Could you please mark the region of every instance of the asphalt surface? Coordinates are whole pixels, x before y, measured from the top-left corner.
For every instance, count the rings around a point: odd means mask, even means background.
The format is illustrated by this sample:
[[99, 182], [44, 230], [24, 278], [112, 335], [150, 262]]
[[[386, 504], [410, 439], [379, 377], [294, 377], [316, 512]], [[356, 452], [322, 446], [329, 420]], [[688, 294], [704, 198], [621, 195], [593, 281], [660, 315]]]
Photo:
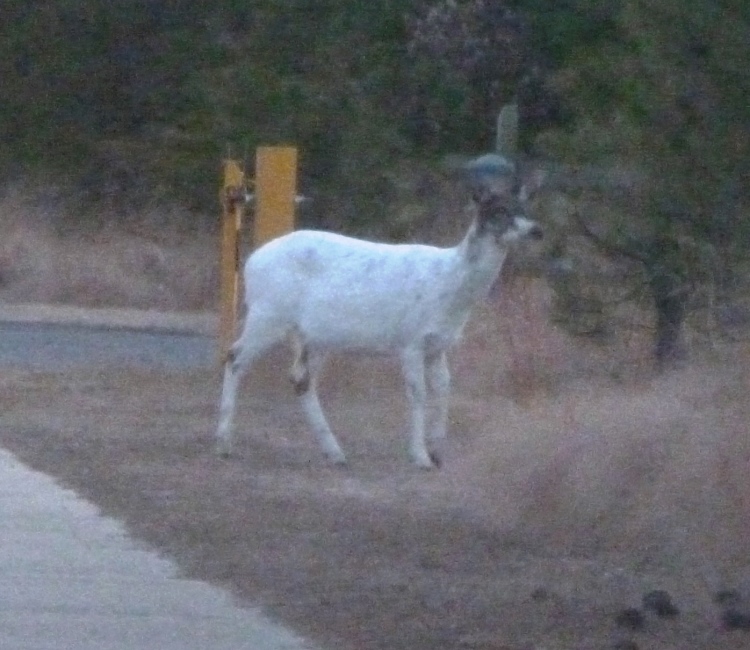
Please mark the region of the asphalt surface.
[[[0, 449], [0, 650], [310, 650], [313, 646], [256, 609], [238, 606], [225, 590], [181, 577], [175, 564], [130, 538], [119, 522], [101, 515], [95, 506], [56, 484], [51, 478], [26, 467], [8, 452]], [[158, 365], [169, 367], [201, 367], [217, 362], [213, 338], [199, 335], [24, 323], [0, 325], [0, 365], [52, 370], [85, 364]]]
[[118, 328], [90, 328], [71, 325], [24, 324], [4, 323], [0, 325], [0, 364], [10, 366], [42, 370], [71, 368], [86, 365], [94, 365], [134, 367], [199, 368], [216, 364], [217, 355], [214, 338], [198, 334], [148, 332]]

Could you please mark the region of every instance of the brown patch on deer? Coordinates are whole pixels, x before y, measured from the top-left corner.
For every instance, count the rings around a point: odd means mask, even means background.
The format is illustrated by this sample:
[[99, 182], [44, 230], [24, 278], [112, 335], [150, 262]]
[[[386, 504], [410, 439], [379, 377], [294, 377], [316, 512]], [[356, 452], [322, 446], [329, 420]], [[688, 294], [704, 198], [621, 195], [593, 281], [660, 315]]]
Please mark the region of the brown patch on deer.
[[306, 393], [310, 388], [310, 375], [308, 363], [309, 361], [309, 352], [306, 346], [302, 345], [299, 349], [290, 373], [290, 381], [292, 382], [296, 395], [300, 396]]
[[237, 371], [236, 363], [238, 352], [236, 345], [232, 345], [226, 353], [225, 358], [225, 363], [231, 366], [233, 372]]

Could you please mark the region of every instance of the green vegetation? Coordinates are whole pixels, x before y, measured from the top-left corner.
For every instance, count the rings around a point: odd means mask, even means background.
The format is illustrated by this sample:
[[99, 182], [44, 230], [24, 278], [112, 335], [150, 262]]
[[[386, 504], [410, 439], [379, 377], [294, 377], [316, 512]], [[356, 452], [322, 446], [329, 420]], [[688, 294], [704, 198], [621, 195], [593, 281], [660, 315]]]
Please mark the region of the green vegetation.
[[274, 2], [109, 0], [18, 2], [10, 0], [0, 8], [0, 46], [5, 100], [0, 110], [0, 136], [5, 144], [1, 160], [6, 170], [52, 170], [70, 177], [92, 202], [114, 199], [135, 202], [156, 198], [178, 199], [196, 207], [214, 209], [217, 166], [231, 144], [234, 155], [243, 155], [261, 143], [294, 142], [300, 146], [307, 180], [315, 185], [346, 187], [353, 178], [376, 175], [405, 148], [390, 108], [399, 102], [397, 91], [406, 62], [398, 63], [405, 47], [405, 3], [389, 2], [388, 6], [304, 0], [280, 4]]
[[607, 42], [583, 43], [573, 49], [556, 76], [557, 88], [576, 118], [566, 131], [550, 131], [541, 136], [553, 157], [571, 164], [617, 165], [642, 177], [625, 193], [609, 187], [589, 188], [577, 197], [589, 237], [614, 258], [635, 262], [642, 283], [656, 308], [657, 335], [654, 354], [664, 362], [679, 355], [679, 334], [688, 310], [710, 300], [721, 309], [737, 290], [750, 242], [748, 223], [742, 209], [748, 198], [750, 103], [746, 100], [750, 89], [750, 71], [745, 63], [750, 57], [750, 10], [742, 2], [623, 0], [609, 20], [611, 37]]

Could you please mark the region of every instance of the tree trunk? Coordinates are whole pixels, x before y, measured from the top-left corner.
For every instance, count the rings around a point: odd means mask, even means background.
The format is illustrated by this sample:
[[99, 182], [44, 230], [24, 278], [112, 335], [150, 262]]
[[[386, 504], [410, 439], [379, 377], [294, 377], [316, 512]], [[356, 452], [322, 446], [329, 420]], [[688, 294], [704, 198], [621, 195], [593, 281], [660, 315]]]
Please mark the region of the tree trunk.
[[678, 274], [659, 265], [651, 269], [650, 278], [650, 283], [656, 314], [656, 326], [654, 338], [654, 357], [657, 365], [661, 370], [673, 366], [684, 357], [685, 352], [682, 339], [682, 330], [686, 313], [687, 293], [682, 280]]

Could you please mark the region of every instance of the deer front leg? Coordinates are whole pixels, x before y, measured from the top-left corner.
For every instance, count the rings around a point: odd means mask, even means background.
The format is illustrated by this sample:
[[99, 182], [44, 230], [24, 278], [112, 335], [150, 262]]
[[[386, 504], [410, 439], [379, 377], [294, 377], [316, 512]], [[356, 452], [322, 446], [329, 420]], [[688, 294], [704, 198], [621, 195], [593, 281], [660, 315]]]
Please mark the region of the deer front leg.
[[425, 418], [427, 395], [425, 376], [425, 369], [424, 354], [422, 350], [410, 349], [401, 354], [402, 368], [405, 380], [407, 395], [411, 412], [412, 426], [409, 447], [409, 454], [412, 461], [418, 468], [430, 469], [434, 467], [425, 443]]

